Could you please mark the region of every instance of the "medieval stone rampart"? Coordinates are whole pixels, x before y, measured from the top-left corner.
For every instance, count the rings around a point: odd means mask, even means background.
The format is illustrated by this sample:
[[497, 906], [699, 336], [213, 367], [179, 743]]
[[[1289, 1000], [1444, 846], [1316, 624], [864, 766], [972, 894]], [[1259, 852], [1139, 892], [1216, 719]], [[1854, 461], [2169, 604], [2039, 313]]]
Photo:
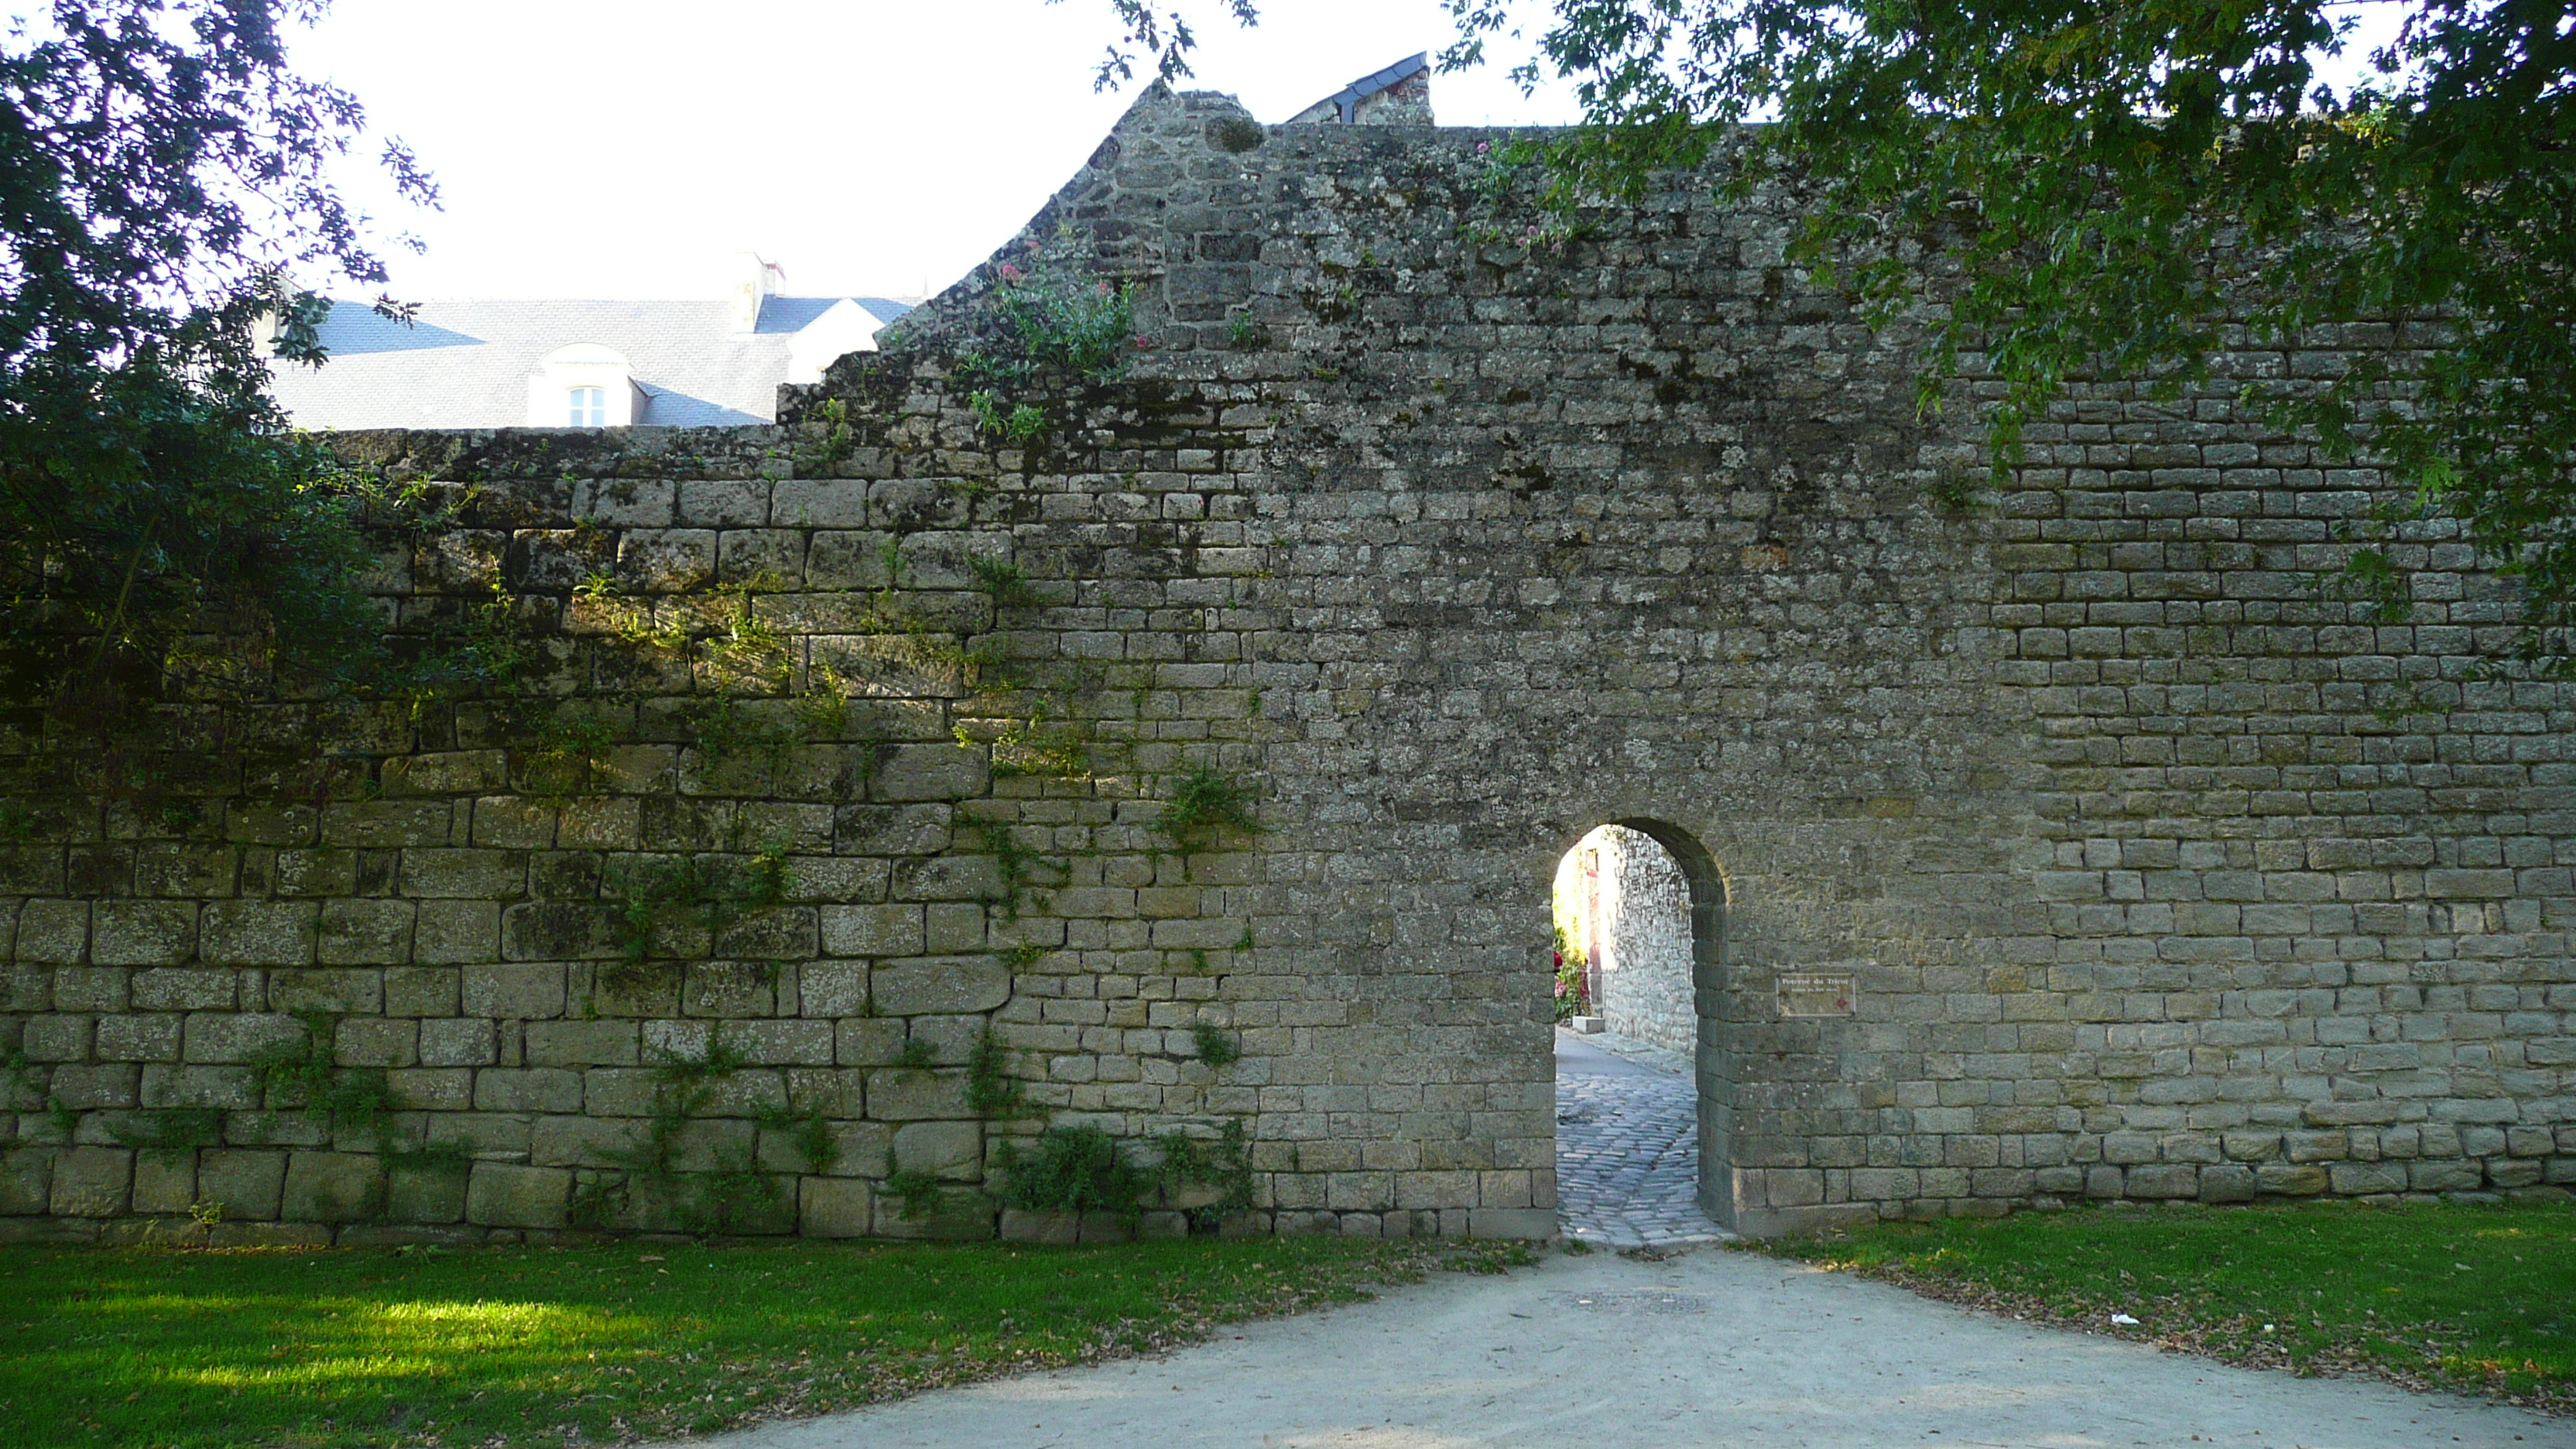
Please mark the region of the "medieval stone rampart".
[[[2512, 613], [2496, 580], [2437, 529], [2408, 539], [2414, 607], [2392, 626], [2315, 588], [2381, 484], [2236, 411], [2227, 381], [2174, 404], [2082, 392], [2042, 428], [2008, 489], [1982, 495], [1972, 439], [1915, 411], [1905, 331], [1872, 332], [1786, 260], [1794, 195], [1721, 208], [1692, 186], [1555, 229], [1494, 150], [1508, 134], [1408, 126], [1255, 128], [1229, 99], [1156, 90], [1010, 251], [788, 406], [775, 430], [353, 436], [350, 454], [456, 505], [455, 524], [390, 552], [383, 587], [399, 631], [486, 629], [508, 686], [379, 707], [167, 705], [157, 748], [101, 751], [31, 711], [11, 718], [0, 1019], [17, 1114], [0, 1186], [0, 1233], [368, 1238], [692, 1227], [827, 1235], [1128, 1232], [995, 1207], [998, 1152], [1048, 1123], [1245, 1141], [1245, 1177], [1194, 1184], [1138, 1226], [1359, 1232], [1548, 1233], [1553, 1199], [1547, 889], [1561, 852], [1605, 821], [1654, 834], [1692, 875], [1707, 1202], [1745, 1231], [2077, 1199], [2537, 1191], [2576, 1181], [2567, 694], [2503, 666]], [[1118, 382], [958, 376], [1006, 258], [1133, 281], [1152, 346]], [[2228, 357], [2234, 370], [2309, 375], [2335, 362], [2327, 349]]]

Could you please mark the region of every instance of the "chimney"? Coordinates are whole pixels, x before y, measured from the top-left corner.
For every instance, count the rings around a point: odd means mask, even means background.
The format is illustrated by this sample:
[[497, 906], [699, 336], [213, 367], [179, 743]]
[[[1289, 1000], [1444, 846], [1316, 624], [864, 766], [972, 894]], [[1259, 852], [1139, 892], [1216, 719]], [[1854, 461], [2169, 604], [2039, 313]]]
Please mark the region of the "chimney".
[[728, 295], [730, 324], [733, 332], [748, 333], [757, 329], [764, 301], [777, 294], [784, 279], [783, 268], [752, 253], [742, 253], [736, 284]]

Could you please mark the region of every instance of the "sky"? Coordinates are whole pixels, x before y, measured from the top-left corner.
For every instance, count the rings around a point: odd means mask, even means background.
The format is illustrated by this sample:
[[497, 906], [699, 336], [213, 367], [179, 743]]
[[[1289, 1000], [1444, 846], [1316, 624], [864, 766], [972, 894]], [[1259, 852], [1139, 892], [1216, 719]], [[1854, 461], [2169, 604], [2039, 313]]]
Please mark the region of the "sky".
[[[352, 162], [342, 180], [391, 233], [409, 231], [427, 244], [421, 255], [386, 247], [394, 297], [721, 297], [754, 253], [783, 267], [789, 294], [915, 296], [939, 291], [1006, 242], [1080, 165], [1141, 87], [1095, 93], [1092, 64], [1116, 33], [1109, 0], [647, 0], [336, 0], [325, 21], [295, 41], [295, 67], [357, 94], [376, 132], [404, 138], [440, 182], [443, 210], [423, 213], [395, 199], [371, 165]], [[1212, 0], [1169, 0], [1199, 19], [1194, 87], [1234, 93], [1264, 122], [1277, 122], [1359, 77], [1455, 36], [1442, 0], [1266, 0], [1257, 28], [1235, 26]], [[1434, 110], [1444, 124], [1565, 124], [1577, 109], [1561, 86], [1525, 98], [1503, 72], [1529, 52], [1498, 39], [1484, 68], [1433, 78]], [[2379, 39], [2403, 7], [2353, 0], [2366, 40]], [[1543, 19], [1540, 0], [1525, 0], [1524, 16]]]
[[[423, 213], [396, 201], [368, 165], [351, 165], [343, 181], [390, 233], [410, 231], [427, 245], [420, 256], [387, 247], [391, 294], [410, 301], [449, 297], [720, 297], [753, 252], [782, 266], [791, 295], [913, 295], [939, 291], [1003, 244], [1079, 167], [1141, 87], [1096, 95], [1092, 63], [1116, 33], [1108, 0], [733, 0], [723, 5], [656, 0], [337, 0], [325, 22], [295, 41], [295, 68], [353, 91], [367, 107], [371, 132], [402, 137], [438, 179], [444, 209]], [[1271, 0], [1257, 28], [1245, 32], [1202, 2], [1194, 87], [1234, 93], [1264, 122], [1277, 122], [1353, 79], [1453, 38], [1439, 0]], [[1433, 83], [1434, 108], [1444, 124], [1559, 124], [1576, 114], [1562, 91], [1526, 98], [1501, 73], [1515, 55]]]

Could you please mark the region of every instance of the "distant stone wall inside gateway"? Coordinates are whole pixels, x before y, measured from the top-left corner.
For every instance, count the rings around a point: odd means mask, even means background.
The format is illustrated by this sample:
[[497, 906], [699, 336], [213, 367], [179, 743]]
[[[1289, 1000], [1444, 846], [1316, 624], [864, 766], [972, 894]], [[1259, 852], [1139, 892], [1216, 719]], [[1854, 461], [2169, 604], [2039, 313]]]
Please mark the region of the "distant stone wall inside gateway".
[[[382, 588], [398, 632], [480, 621], [520, 652], [507, 689], [421, 707], [172, 701], [110, 748], [33, 709], [7, 716], [0, 1021], [11, 1095], [0, 1231], [15, 1237], [484, 1238], [610, 1230], [1073, 1236], [1129, 1227], [1003, 1210], [996, 1152], [1055, 1123], [1244, 1143], [1242, 1160], [1143, 1217], [1142, 1230], [1546, 1234], [1554, 1228], [1548, 888], [1557, 860], [1593, 825], [1623, 821], [1674, 847], [1691, 885], [1706, 1201], [1745, 1232], [2093, 1198], [2559, 1192], [2576, 1178], [2568, 694], [2510, 666], [2511, 602], [2437, 526], [2402, 541], [2417, 593], [2406, 622], [2382, 625], [2315, 588], [2382, 484], [2234, 411], [2230, 376], [2181, 403], [2082, 390], [2041, 428], [2010, 487], [1962, 499], [1974, 441], [1916, 416], [1904, 329], [1875, 334], [1785, 261], [1795, 194], [1720, 209], [1697, 183], [1553, 230], [1482, 130], [1253, 125], [1229, 98], [1151, 91], [1010, 251], [789, 403], [777, 429], [350, 436], [349, 453], [456, 505], [454, 528], [389, 542]], [[1123, 381], [992, 384], [956, 373], [1005, 258], [1134, 282], [1150, 347]], [[2228, 369], [2306, 376], [2335, 364], [2332, 337], [2310, 352], [2228, 357]]]
[[1602, 992], [1597, 1007], [1608, 1031], [1677, 1051], [1696, 1052], [1699, 1034], [1692, 952], [1689, 885], [1678, 862], [1647, 835], [1615, 825], [1599, 831], [1599, 871], [1608, 888], [1590, 961], [1599, 969]]

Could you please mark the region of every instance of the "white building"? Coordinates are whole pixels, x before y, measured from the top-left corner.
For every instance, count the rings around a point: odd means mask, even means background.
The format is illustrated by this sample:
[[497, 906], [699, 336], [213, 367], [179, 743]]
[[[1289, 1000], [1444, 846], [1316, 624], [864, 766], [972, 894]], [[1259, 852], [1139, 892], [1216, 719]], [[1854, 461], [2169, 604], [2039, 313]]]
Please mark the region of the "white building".
[[751, 258], [740, 282], [723, 300], [454, 300], [423, 303], [410, 324], [385, 319], [363, 303], [335, 303], [319, 331], [329, 359], [323, 366], [274, 365], [274, 395], [297, 425], [315, 429], [754, 425], [774, 420], [779, 385], [818, 381], [824, 369], [845, 353], [875, 349], [875, 332], [911, 309], [909, 301], [878, 297], [794, 297], [781, 294], [779, 268]]

